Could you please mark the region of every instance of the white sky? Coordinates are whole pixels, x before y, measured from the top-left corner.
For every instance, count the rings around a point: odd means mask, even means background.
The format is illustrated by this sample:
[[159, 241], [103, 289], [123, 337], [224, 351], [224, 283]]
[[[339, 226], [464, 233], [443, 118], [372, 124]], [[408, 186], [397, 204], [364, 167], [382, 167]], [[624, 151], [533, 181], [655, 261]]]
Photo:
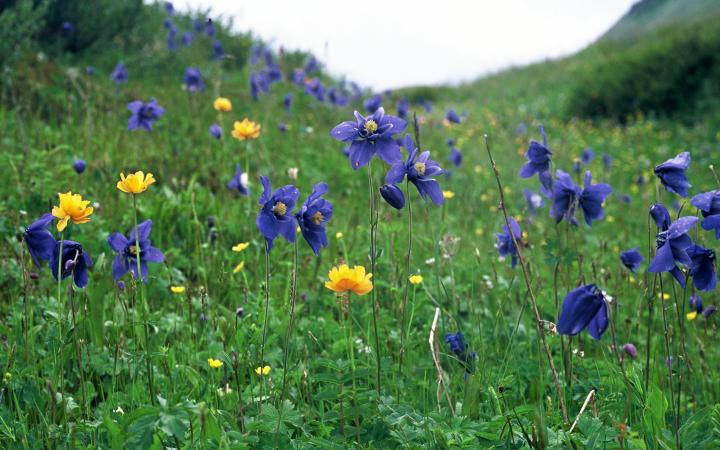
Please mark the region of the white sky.
[[181, 10], [210, 8], [213, 14], [233, 18], [235, 29], [243, 31], [250, 30], [276, 47], [309, 50], [321, 60], [332, 74], [342, 76], [376, 90], [413, 85], [432, 84], [470, 80], [480, 75], [510, 66], [571, 54], [595, 40], [625, 13], [636, 0], [363, 0], [174, 0], [175, 7]]

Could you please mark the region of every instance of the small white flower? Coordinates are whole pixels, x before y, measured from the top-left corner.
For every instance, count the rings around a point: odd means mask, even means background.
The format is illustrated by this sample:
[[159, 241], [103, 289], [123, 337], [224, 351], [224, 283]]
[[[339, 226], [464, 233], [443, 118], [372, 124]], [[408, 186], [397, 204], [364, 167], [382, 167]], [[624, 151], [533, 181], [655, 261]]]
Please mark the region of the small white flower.
[[123, 415], [125, 414], [124, 410], [119, 406], [117, 408], [112, 411], [115, 413], [119, 413], [117, 414]]
[[297, 180], [298, 172], [299, 169], [296, 167], [292, 167], [287, 170], [288, 177], [293, 181], [295, 181]]
[[426, 260], [425, 259], [425, 264], [427, 265], [431, 265], [435, 263], [435, 258], [430, 258]]

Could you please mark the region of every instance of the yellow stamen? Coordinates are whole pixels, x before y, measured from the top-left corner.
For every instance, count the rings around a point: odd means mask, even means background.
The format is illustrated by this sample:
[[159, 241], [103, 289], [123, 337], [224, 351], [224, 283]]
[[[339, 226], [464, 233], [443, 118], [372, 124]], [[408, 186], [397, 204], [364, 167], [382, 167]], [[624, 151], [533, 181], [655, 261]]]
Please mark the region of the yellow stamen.
[[318, 211], [311, 217], [311, 221], [316, 225], [320, 225], [323, 222], [324, 218], [324, 217], [320, 211]]
[[282, 202], [277, 202], [274, 206], [272, 210], [277, 216], [283, 216], [286, 214], [287, 210], [287, 206]]
[[421, 162], [416, 162], [414, 165], [415, 170], [417, 171], [420, 176], [424, 176], [425, 175], [426, 167], [425, 163]]
[[377, 131], [378, 127], [377, 123], [373, 120], [367, 120], [364, 126], [365, 130], [369, 133], [373, 133]]

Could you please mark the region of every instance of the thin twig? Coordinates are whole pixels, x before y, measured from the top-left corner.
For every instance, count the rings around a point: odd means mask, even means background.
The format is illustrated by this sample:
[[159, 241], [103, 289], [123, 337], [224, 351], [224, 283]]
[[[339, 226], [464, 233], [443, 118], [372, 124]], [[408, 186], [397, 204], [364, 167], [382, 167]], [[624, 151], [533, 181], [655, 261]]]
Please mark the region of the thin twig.
[[[431, 326], [428, 341], [432, 357], [437, 373], [437, 384], [436, 399], [438, 404], [438, 408], [440, 411], [440, 399], [442, 395], [444, 380], [444, 372], [441, 365], [439, 351], [436, 340], [436, 334], [438, 322], [441, 314], [441, 309], [436, 306], [434, 317]], [[450, 409], [454, 417], [455, 413], [448, 392], [445, 390], [445, 395]]]
[[590, 401], [593, 397], [596, 391], [594, 389], [590, 391], [585, 400], [568, 433], [572, 433], [580, 418]]

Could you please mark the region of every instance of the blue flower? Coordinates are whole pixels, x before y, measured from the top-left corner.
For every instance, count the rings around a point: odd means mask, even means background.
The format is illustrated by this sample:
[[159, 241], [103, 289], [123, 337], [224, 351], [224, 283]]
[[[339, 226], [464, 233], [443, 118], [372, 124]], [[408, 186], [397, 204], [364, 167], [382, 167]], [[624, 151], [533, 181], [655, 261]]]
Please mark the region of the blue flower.
[[283, 102], [283, 106], [288, 114], [289, 112], [290, 114], [290, 109], [292, 105], [293, 98], [293, 94], [288, 94], [284, 97]]
[[227, 184], [228, 189], [234, 190], [245, 196], [249, 195], [250, 193], [248, 186], [248, 175], [242, 171], [240, 164], [236, 164], [235, 173], [233, 177]]
[[689, 267], [689, 274], [692, 278], [694, 287], [699, 290], [704, 291], [711, 291], [717, 286], [717, 279], [715, 265], [715, 252], [711, 249], [707, 249], [698, 245], [692, 245], [685, 250], [692, 261]]
[[603, 203], [606, 198], [612, 191], [611, 187], [606, 184], [592, 184], [592, 176], [590, 171], [586, 171], [585, 178], [585, 187], [578, 200], [586, 222], [588, 226], [592, 226], [592, 220], [598, 220], [604, 218]]
[[541, 125], [538, 129], [543, 138], [543, 143], [541, 144], [534, 140], [531, 141], [525, 156], [527, 161], [520, 170], [519, 175], [522, 178], [530, 178], [535, 174], [549, 171], [550, 163], [552, 154], [547, 145], [547, 138], [543, 127]]
[[259, 230], [266, 240], [266, 248], [267, 252], [271, 251], [274, 240], [278, 235], [282, 235], [288, 242], [294, 242], [296, 238], [296, 219], [292, 212], [298, 199], [299, 193], [298, 189], [292, 185], [287, 185], [272, 192], [270, 180], [266, 176], [261, 176], [260, 179], [263, 186], [263, 192], [258, 202], [262, 207], [256, 218], [256, 224]]
[[139, 253], [141, 275], [143, 282], [147, 282], [148, 270], [147, 262], [160, 263], [164, 261], [164, 256], [162, 252], [151, 245], [150, 236], [149, 236], [152, 229], [152, 220], [146, 220], [138, 225], [137, 230], [137, 237], [139, 249], [136, 245], [136, 229], [133, 227], [127, 239], [123, 234], [116, 232], [108, 236], [108, 242], [110, 247], [116, 254], [112, 268], [113, 277], [116, 282], [118, 280], [129, 271], [138, 279], [137, 258]]
[[193, 38], [193, 34], [190, 31], [183, 33], [181, 40], [181, 44], [184, 46], [189, 46], [192, 42]]
[[209, 128], [209, 132], [212, 137], [216, 139], [220, 139], [222, 135], [222, 129], [220, 125], [216, 123], [213, 123]]
[[514, 218], [510, 217], [508, 219], [510, 226], [510, 231], [505, 223], [502, 226], [503, 233], [496, 233], [496, 242], [495, 246], [501, 258], [511, 255], [511, 264], [512, 268], [515, 268], [517, 261], [517, 249], [513, 241], [513, 235], [516, 242], [520, 242], [521, 236], [521, 230]]
[[[89, 255], [83, 251], [82, 245], [77, 242], [69, 240], [63, 241], [57, 241], [53, 249], [50, 265], [54, 278], [58, 280], [58, 264], [61, 260], [61, 279], [65, 279], [72, 274], [74, 284], [79, 288], [83, 288], [87, 285], [89, 277], [87, 268], [92, 266], [92, 261]], [[60, 257], [60, 247], [62, 244], [62, 257]]]
[[410, 106], [409, 102], [404, 99], [402, 99], [398, 101], [397, 108], [398, 111], [397, 116], [402, 119], [407, 119], [407, 116], [409, 112]]
[[588, 332], [595, 340], [599, 340], [608, 327], [609, 322], [608, 317], [607, 306], [604, 295], [594, 284], [577, 287], [565, 297], [557, 324], [557, 332], [564, 335], [576, 335], [586, 328]]
[[703, 219], [700, 226], [705, 230], [714, 230], [716, 239], [720, 239], [720, 191], [716, 190], [696, 195], [691, 200], [691, 204], [697, 208], [702, 212]]
[[316, 76], [315, 78], [309, 79], [305, 81], [305, 90], [306, 94], [310, 95], [316, 98], [318, 101], [323, 102], [325, 98], [325, 88], [320, 80]]
[[453, 140], [448, 140], [448, 144], [450, 148], [450, 154], [448, 158], [453, 165], [457, 167], [462, 167], [463, 156], [459, 149], [455, 146]]
[[700, 296], [696, 294], [694, 294], [690, 296], [689, 301], [689, 306], [691, 310], [696, 312], [698, 313], [702, 313], [704, 308], [703, 309], [703, 304]]
[[220, 60], [222, 59], [224, 55], [224, 51], [222, 45], [222, 43], [218, 40], [214, 40], [212, 44], [213, 50], [213, 58], [216, 60]]
[[118, 85], [122, 84], [127, 83], [128, 79], [128, 73], [123, 63], [119, 62], [116, 66], [111, 74], [110, 79]]
[[610, 170], [612, 167], [613, 163], [613, 159], [609, 154], [605, 153], [604, 153], [602, 157], [603, 165], [606, 170]]
[[649, 272], [654, 273], [668, 272], [672, 274], [683, 288], [685, 287], [685, 279], [677, 264], [688, 266], [692, 265], [692, 261], [687, 252], [688, 248], [692, 246], [693, 242], [687, 233], [697, 222], [698, 218], [690, 216], [685, 216], [671, 223], [667, 230], [659, 232], [656, 239], [657, 243], [657, 252], [648, 269]]
[[188, 92], [195, 92], [200, 91], [205, 89], [204, 81], [203, 81], [201, 73], [199, 69], [192, 67], [188, 67], [185, 71], [183, 79], [183, 83], [185, 88]]
[[73, 164], [73, 168], [76, 172], [77, 174], [81, 174], [85, 171], [86, 167], [86, 162], [82, 159], [76, 159]]
[[319, 70], [319, 64], [317, 60], [314, 56], [311, 55], [305, 65], [304, 70], [305, 72], [310, 74]]
[[689, 183], [685, 172], [688, 168], [691, 160], [689, 152], [684, 152], [674, 157], [655, 167], [654, 171], [667, 191], [672, 192], [682, 197], [687, 197], [688, 193], [688, 188], [692, 186]]
[[363, 105], [368, 113], [373, 114], [381, 107], [382, 99], [380, 95], [376, 94], [369, 98], [364, 101]]
[[394, 163], [386, 175], [385, 180], [386, 184], [395, 184], [401, 182], [405, 176], [417, 189], [422, 198], [427, 201], [429, 196], [433, 203], [437, 205], [442, 204], [444, 200], [443, 194], [437, 181], [434, 177], [443, 173], [443, 170], [436, 161], [429, 159], [430, 152], [426, 151], [417, 155], [418, 149], [414, 145], [411, 137], [408, 133], [405, 138], [405, 146], [408, 151], [408, 157], [406, 161], [398, 161]]
[[403, 208], [405, 204], [405, 198], [402, 190], [393, 184], [386, 184], [381, 186], [379, 190], [382, 197], [388, 204], [394, 208], [399, 210]]
[[636, 273], [644, 259], [642, 255], [638, 251], [639, 247], [635, 247], [635, 248], [625, 251], [620, 254], [620, 258], [624, 266], [629, 269], [632, 273]]
[[53, 214], [46, 213], [30, 225], [26, 229], [23, 235], [23, 239], [27, 247], [33, 261], [39, 269], [43, 261], [49, 261], [52, 257], [56, 242], [53, 236], [47, 229], [54, 219]]
[[594, 158], [594, 152], [592, 148], [588, 147], [589, 148], [585, 148], [581, 154], [581, 160], [583, 164], [588, 165]]
[[73, 32], [75, 29], [75, 27], [73, 23], [71, 22], [65, 21], [67, 22], [63, 22], [61, 26], [63, 32], [68, 33], [68, 34]]
[[452, 352], [462, 364], [467, 373], [474, 373], [474, 361], [476, 357], [476, 352], [468, 352], [469, 348], [468, 344], [465, 342], [463, 333], [459, 331], [455, 333], [445, 333], [445, 341], [449, 346]]
[[215, 27], [213, 22], [212, 19], [208, 18], [205, 24], [205, 32], [208, 37], [214, 37], [216, 33]]
[[133, 131], [139, 128], [148, 131], [152, 131], [153, 123], [165, 113], [165, 110], [157, 104], [157, 100], [153, 98], [146, 104], [138, 100], [131, 102], [127, 105], [128, 109], [131, 113], [128, 123], [128, 130]]
[[537, 215], [537, 210], [543, 207], [545, 203], [544, 199], [539, 193], [531, 191], [527, 189], [524, 189], [523, 193], [528, 205], [528, 211], [533, 215]]
[[325, 228], [327, 222], [331, 219], [333, 212], [333, 205], [327, 200], [320, 197], [326, 193], [328, 188], [326, 183], [318, 183], [313, 188], [312, 192], [305, 201], [296, 215], [296, 218], [302, 234], [308, 244], [316, 255], [319, 255], [320, 248], [328, 246], [328, 242]]
[[352, 168], [356, 170], [366, 165], [376, 153], [380, 159], [389, 164], [394, 164], [402, 158], [399, 146], [394, 139], [394, 135], [403, 131], [406, 126], [406, 122], [399, 118], [385, 114], [384, 110], [381, 106], [376, 112], [366, 118], [355, 110], [356, 121], [346, 121], [336, 126], [329, 134], [336, 140], [350, 143], [349, 158]]
[[450, 123], [457, 124], [458, 124], [462, 121], [458, 115], [453, 109], [449, 109], [448, 111], [447, 109], [445, 116], [445, 120]]
[[660, 204], [655, 204], [651, 206], [649, 213], [653, 219], [656, 224], [657, 228], [661, 231], [665, 231], [669, 228], [672, 221], [669, 213], [667, 209], [664, 205]]
[[575, 184], [569, 174], [557, 169], [555, 182], [553, 188], [553, 203], [551, 208], [550, 214], [558, 224], [563, 218], [567, 221], [577, 225], [577, 222], [574, 216], [577, 201], [582, 192], [579, 186]]

